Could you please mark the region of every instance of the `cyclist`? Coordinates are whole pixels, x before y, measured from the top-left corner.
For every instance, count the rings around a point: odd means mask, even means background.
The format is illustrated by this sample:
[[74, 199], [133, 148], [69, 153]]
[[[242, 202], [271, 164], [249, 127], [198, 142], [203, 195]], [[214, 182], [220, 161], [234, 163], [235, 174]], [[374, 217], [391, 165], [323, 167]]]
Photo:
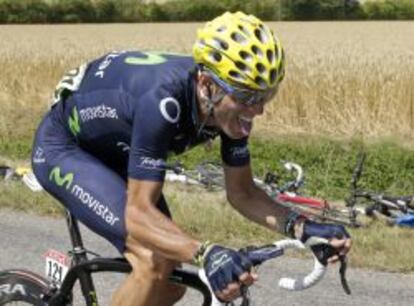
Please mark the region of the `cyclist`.
[[[275, 95], [284, 75], [284, 53], [280, 42], [263, 22], [251, 15], [227, 12], [208, 23], [200, 30], [193, 48], [193, 56], [147, 52], [113, 52], [93, 61], [65, 75], [56, 88], [55, 103], [38, 128], [33, 147], [32, 163], [35, 174], [42, 186], [91, 229], [111, 242], [131, 263], [133, 270], [113, 296], [112, 305], [172, 305], [182, 297], [185, 289], [169, 283], [167, 278], [172, 269], [180, 263], [196, 263], [205, 268], [210, 284], [218, 298], [224, 301], [231, 301], [240, 294], [240, 284], [251, 285], [257, 277], [248, 258], [238, 251], [222, 246], [199, 241], [183, 231], [172, 221], [162, 190], [167, 157], [171, 153], [179, 154], [192, 147], [217, 137], [221, 137], [221, 154], [224, 165], [227, 197], [232, 206], [247, 218], [271, 229], [280, 231], [305, 241], [312, 236], [332, 238], [331, 243], [342, 254], [349, 252], [351, 240], [343, 227], [310, 222], [278, 205], [253, 183], [247, 142], [254, 118], [262, 114], [266, 105]], [[339, 259], [335, 254], [330, 261]]]

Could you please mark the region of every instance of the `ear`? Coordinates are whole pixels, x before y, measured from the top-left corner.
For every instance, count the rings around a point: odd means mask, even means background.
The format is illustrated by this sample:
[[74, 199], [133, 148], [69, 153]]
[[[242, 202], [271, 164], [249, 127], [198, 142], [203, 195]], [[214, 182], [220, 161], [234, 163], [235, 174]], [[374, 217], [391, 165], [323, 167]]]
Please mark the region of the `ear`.
[[211, 78], [207, 73], [199, 72], [198, 77], [198, 82], [201, 86], [205, 86], [206, 87], [210, 86], [213, 82]]
[[205, 73], [201, 72], [200, 71], [197, 77], [197, 84], [200, 90], [200, 94], [201, 96], [206, 98], [210, 97], [211, 93], [210, 92], [211, 85], [213, 84], [211, 77]]

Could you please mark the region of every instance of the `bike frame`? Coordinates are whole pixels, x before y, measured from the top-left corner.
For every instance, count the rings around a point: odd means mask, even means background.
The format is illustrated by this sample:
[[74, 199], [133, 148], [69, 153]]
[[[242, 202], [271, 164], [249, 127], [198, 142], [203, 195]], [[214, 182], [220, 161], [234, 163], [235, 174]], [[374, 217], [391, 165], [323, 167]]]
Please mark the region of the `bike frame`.
[[[70, 212], [66, 210], [66, 221], [68, 226], [72, 247], [71, 256], [72, 254], [72, 265], [59, 289], [53, 285], [50, 291], [45, 297], [48, 306], [60, 306], [65, 305], [71, 302], [71, 294], [76, 281], [79, 280], [83, 296], [87, 306], [98, 306], [99, 304], [92, 276], [93, 273], [104, 272], [112, 272], [129, 273], [133, 270], [128, 262], [123, 258], [105, 258], [97, 257], [92, 259], [88, 259], [88, 253], [92, 253], [85, 249], [83, 243], [79, 228], [78, 222]], [[212, 302], [211, 295], [209, 289], [200, 279], [196, 272], [192, 272], [177, 268], [173, 272], [170, 278], [171, 281], [181, 284], [199, 291], [203, 296], [204, 301], [202, 306], [210, 306]]]
[[[400, 214], [414, 213], [414, 209], [411, 208], [409, 203], [413, 200], [413, 196], [394, 197], [370, 191], [367, 191], [359, 188], [358, 183], [361, 177], [363, 171], [363, 167], [366, 157], [366, 153], [363, 152], [359, 154], [358, 160], [353, 172], [350, 188], [350, 195], [345, 201], [349, 209], [352, 220], [356, 222], [358, 212], [355, 206], [358, 202], [358, 199], [362, 199], [368, 201], [369, 205], [365, 208], [373, 207], [372, 212], [375, 212], [384, 216], [387, 218], [391, 217], [391, 219], [397, 216], [392, 216], [391, 212], [396, 212]], [[390, 212], [390, 215], [385, 214], [384, 211]], [[366, 215], [366, 210], [364, 210]]]
[[[73, 249], [70, 253], [72, 257], [72, 264], [60, 287], [53, 283], [49, 283], [49, 288], [42, 296], [43, 305], [53, 306], [72, 305], [72, 293], [75, 282], [79, 280], [83, 296], [87, 306], [98, 306], [98, 300], [92, 277], [92, 273], [103, 272], [112, 272], [129, 273], [133, 270], [128, 262], [123, 258], [103, 258], [96, 254], [85, 249], [82, 240], [77, 220], [69, 211], [66, 211], [66, 218]], [[316, 247], [325, 249], [329, 253], [324, 252], [318, 256], [314, 255], [314, 266], [312, 272], [303, 277], [296, 278], [284, 277], [279, 279], [279, 287], [289, 290], [303, 290], [312, 287], [322, 279], [325, 274], [327, 267], [326, 257], [334, 251], [326, 239], [319, 238], [309, 239], [305, 245], [298, 240], [290, 239], [280, 240], [267, 245], [256, 247], [247, 247], [243, 249], [247, 256], [258, 266], [262, 263], [270, 259], [278, 257], [284, 254], [284, 250], [290, 248], [300, 249]], [[214, 295], [211, 289], [204, 269], [197, 271], [176, 268], [170, 276], [170, 281], [195, 289], [203, 295], [203, 302], [202, 306], [217, 306], [234, 305], [219, 302]], [[346, 262], [345, 257], [341, 259], [341, 282], [345, 291], [349, 291], [345, 278]], [[250, 299], [247, 288], [242, 296], [242, 305], [250, 305]], [[88, 253], [98, 256], [92, 259], [88, 259]]]

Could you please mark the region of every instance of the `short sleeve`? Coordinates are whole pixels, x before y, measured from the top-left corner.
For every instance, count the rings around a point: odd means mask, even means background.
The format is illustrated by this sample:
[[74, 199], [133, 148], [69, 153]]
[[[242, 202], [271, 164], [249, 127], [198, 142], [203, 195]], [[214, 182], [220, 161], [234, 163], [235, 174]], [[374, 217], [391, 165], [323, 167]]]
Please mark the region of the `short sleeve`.
[[247, 165], [250, 161], [250, 154], [248, 148], [248, 139], [247, 137], [240, 139], [233, 139], [229, 137], [223, 132], [220, 133], [221, 141], [221, 156], [224, 163], [229, 166], [239, 167]]
[[181, 113], [181, 108], [179, 102], [173, 97], [161, 89], [157, 91], [150, 92], [143, 96], [136, 109], [134, 114], [131, 144], [131, 148], [128, 165], [128, 176], [137, 179], [155, 181], [164, 181], [166, 166], [166, 161], [171, 142], [177, 132], [177, 126]]

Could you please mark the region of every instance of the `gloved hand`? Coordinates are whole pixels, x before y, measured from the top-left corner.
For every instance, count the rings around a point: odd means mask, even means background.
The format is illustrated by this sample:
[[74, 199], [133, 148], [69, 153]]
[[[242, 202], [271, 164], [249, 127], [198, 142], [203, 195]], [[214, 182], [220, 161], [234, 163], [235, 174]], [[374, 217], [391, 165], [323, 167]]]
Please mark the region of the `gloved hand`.
[[227, 301], [233, 300], [240, 295], [240, 285], [244, 285], [248, 286], [252, 284], [258, 276], [254, 273], [251, 273], [252, 263], [248, 257], [235, 250], [217, 245], [212, 245], [207, 248], [203, 256], [203, 266], [205, 270], [207, 278], [213, 291], [220, 300]]
[[303, 223], [303, 231], [301, 237], [299, 238], [304, 244], [313, 237], [322, 238], [327, 239], [330, 243], [329, 245], [323, 244], [312, 246], [311, 248], [314, 253], [321, 263], [325, 265], [329, 262], [336, 262], [341, 256], [345, 256], [349, 251], [351, 246], [351, 241], [349, 233], [346, 230], [344, 226], [335, 224], [327, 224], [314, 222], [306, 219]]

